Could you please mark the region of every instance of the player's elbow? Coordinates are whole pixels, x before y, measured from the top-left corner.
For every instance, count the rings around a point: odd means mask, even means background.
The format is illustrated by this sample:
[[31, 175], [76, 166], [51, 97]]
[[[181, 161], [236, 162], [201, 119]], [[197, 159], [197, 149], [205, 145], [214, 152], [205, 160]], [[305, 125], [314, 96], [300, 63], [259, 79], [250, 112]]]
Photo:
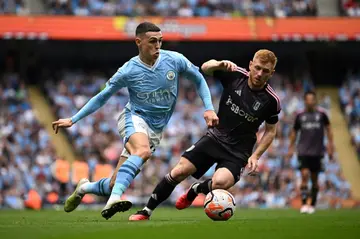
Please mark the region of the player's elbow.
[[211, 69], [212, 67], [211, 66], [217, 61], [215, 60], [210, 60], [202, 64], [201, 69], [206, 75], [212, 75], [212, 71]]

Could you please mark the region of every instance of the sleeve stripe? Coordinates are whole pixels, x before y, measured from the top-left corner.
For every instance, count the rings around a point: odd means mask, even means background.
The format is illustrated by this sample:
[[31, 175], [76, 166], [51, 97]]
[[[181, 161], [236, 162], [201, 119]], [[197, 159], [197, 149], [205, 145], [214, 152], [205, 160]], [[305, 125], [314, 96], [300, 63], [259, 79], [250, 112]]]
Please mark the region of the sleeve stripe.
[[277, 103], [277, 111], [280, 111], [281, 107], [280, 106], [280, 99], [273, 89], [272, 89], [270, 85], [267, 85], [266, 90], [270, 95], [274, 97]]
[[240, 67], [237, 67], [236, 70], [237, 71], [247, 76], [249, 76], [249, 72], [244, 68]]

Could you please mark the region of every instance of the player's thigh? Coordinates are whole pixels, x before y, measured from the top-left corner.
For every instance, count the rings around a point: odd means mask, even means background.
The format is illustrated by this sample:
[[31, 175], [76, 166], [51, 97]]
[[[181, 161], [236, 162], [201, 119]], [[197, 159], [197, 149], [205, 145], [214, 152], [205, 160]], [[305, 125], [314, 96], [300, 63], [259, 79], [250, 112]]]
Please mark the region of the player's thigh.
[[121, 113], [118, 119], [118, 130], [121, 136], [124, 140], [126, 150], [127, 150], [130, 155], [137, 155], [146, 160], [150, 157], [151, 153], [149, 138], [149, 127], [144, 120], [140, 117], [131, 113], [129, 109], [125, 108]]
[[310, 176], [310, 161], [308, 156], [300, 156], [298, 157], [299, 167], [301, 174], [303, 180], [307, 180]]
[[313, 173], [317, 174], [321, 172], [322, 170], [323, 172], [322, 159], [324, 157], [320, 156], [311, 156], [313, 157], [309, 157], [309, 169], [311, 173], [311, 176]]
[[185, 157], [181, 157], [179, 161], [175, 167], [171, 170], [170, 174], [173, 179], [174, 179], [178, 182], [180, 182], [187, 178], [189, 176], [196, 172], [196, 168], [195, 165], [186, 158]]
[[195, 166], [196, 170], [192, 175], [194, 178], [199, 179], [207, 172], [216, 161], [217, 153], [218, 152], [217, 148], [219, 147], [215, 141], [209, 137], [207, 136], [203, 136], [202, 138], [184, 152], [182, 156], [192, 163]]
[[238, 158], [226, 153], [225, 151], [221, 158], [220, 156], [218, 162], [213, 178], [213, 185], [225, 189], [229, 188], [235, 184], [240, 180], [241, 174], [243, 170], [247, 163], [246, 159], [248, 158], [248, 154], [242, 156], [244, 157]]

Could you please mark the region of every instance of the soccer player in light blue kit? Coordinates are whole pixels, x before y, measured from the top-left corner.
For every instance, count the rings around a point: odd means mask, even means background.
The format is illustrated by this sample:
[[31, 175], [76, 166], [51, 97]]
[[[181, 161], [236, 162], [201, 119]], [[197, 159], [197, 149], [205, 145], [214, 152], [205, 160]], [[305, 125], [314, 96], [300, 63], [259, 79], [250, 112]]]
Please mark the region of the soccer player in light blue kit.
[[194, 82], [205, 107], [204, 117], [208, 127], [216, 126], [219, 120], [214, 110], [209, 89], [203, 76], [195, 66], [181, 54], [173, 51], [160, 50], [162, 43], [162, 34], [160, 28], [150, 22], [145, 22], [138, 25], [136, 32], [136, 42], [140, 54], [126, 62], [110, 79], [103, 90], [95, 96], [76, 114], [70, 118], [56, 120], [53, 124], [53, 128], [57, 134], [59, 128], [70, 127], [78, 121], [94, 112], [105, 104], [110, 97], [124, 86], [128, 88], [130, 98], [128, 103], [118, 119], [118, 129], [120, 134], [124, 139], [125, 148], [122, 153], [120, 161], [125, 161], [118, 164], [118, 170], [113, 177], [115, 183], [111, 191], [110, 178], [102, 179], [97, 182], [92, 183], [85, 179], [80, 180], [74, 192], [66, 201], [63, 209], [67, 212], [71, 212], [80, 204], [83, 197], [86, 193], [107, 196], [111, 196], [101, 213], [104, 218], [109, 219], [117, 212], [126, 211], [131, 208], [132, 203], [126, 200], [121, 200], [121, 197], [133, 180], [141, 166], [149, 159], [152, 153], [160, 143], [162, 132], [167, 124], [174, 110], [178, 94], [179, 76], [183, 76]]

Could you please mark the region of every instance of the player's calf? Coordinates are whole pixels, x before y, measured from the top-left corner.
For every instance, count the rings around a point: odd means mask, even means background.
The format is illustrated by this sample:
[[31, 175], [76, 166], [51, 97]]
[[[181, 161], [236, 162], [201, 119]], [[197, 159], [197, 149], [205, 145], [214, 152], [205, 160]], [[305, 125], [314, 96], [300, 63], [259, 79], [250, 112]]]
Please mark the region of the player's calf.
[[169, 197], [179, 182], [174, 179], [171, 175], [172, 174], [167, 174], [158, 184], [154, 190], [146, 205], [143, 210], [141, 210], [134, 214], [129, 217], [130, 222], [131, 221], [148, 220], [150, 217], [153, 211], [154, 210], [164, 201]]

